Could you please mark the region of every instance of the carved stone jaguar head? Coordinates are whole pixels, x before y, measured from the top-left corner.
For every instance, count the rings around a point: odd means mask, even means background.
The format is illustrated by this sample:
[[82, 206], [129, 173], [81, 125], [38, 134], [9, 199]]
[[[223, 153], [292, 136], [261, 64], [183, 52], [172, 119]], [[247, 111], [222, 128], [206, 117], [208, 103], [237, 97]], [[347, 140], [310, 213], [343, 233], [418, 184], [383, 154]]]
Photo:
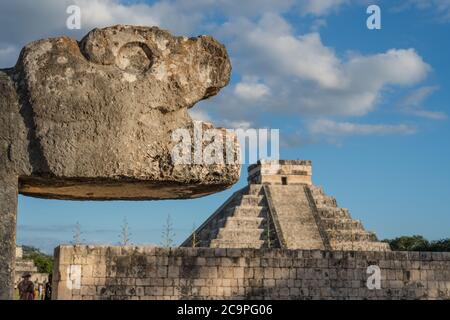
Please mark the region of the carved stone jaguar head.
[[[201, 36], [193, 38], [177, 37], [155, 27], [117, 26], [102, 29], [94, 29], [79, 42], [66, 37], [40, 40], [25, 46], [14, 69], [0, 70], [0, 125], [1, 140], [0, 169], [18, 175], [20, 193], [34, 196], [67, 199], [157, 199], [198, 197], [228, 188], [238, 180], [240, 168], [239, 164], [175, 164], [170, 155], [175, 143], [171, 133], [180, 128], [193, 129], [193, 122], [187, 111], [198, 102], [216, 94], [229, 83], [231, 67], [225, 47], [210, 36]], [[237, 153], [238, 145], [235, 141], [233, 147]]]

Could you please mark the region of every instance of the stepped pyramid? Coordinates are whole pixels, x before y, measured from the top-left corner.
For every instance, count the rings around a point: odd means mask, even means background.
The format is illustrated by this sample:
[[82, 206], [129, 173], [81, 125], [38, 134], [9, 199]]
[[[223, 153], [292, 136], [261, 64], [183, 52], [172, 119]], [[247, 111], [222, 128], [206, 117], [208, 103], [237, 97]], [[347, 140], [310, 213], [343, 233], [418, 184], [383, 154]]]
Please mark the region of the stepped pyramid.
[[203, 223], [181, 246], [188, 247], [243, 248], [272, 248], [338, 250], [384, 251], [390, 250], [389, 245], [378, 241], [375, 234], [365, 230], [360, 222], [352, 219], [347, 209], [339, 208], [335, 198], [326, 195], [322, 188], [313, 185], [311, 181], [312, 171], [311, 161], [301, 160], [272, 160], [262, 161], [248, 167], [248, 186], [236, 192]]

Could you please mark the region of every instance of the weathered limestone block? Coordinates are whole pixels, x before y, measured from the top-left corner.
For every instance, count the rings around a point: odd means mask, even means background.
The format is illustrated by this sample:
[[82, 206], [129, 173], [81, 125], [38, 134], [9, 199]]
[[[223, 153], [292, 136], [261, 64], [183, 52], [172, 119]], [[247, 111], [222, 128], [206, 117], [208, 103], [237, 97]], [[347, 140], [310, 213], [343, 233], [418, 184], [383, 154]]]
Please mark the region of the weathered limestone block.
[[9, 176], [4, 177], [1, 168], [0, 170], [0, 300], [7, 298], [12, 297], [14, 285], [15, 252], [16, 246], [16, 221], [17, 199], [17, 179], [13, 179]]
[[12, 297], [14, 284], [14, 275], [16, 244], [16, 218], [18, 187], [18, 180], [15, 174], [16, 167], [12, 153], [11, 142], [17, 139], [18, 133], [18, 116], [18, 106], [17, 97], [12, 83], [6, 75], [0, 72], [0, 109], [2, 112], [0, 114], [0, 300], [7, 298]]
[[[240, 164], [226, 164], [227, 154], [223, 154], [224, 161], [207, 164], [200, 162], [184, 164], [175, 163], [172, 158], [173, 147], [180, 143], [171, 138], [176, 129], [186, 129], [192, 133], [195, 126], [187, 111], [197, 102], [214, 95], [230, 81], [231, 64], [224, 46], [209, 36], [200, 36], [195, 38], [177, 37], [155, 27], [118, 26], [92, 30], [81, 42], [65, 37], [40, 40], [28, 45], [23, 49], [15, 68], [0, 70], [0, 250], [0, 299], [10, 296], [15, 245], [15, 218], [18, 193], [44, 198], [105, 200], [116, 199], [170, 199], [199, 197], [226, 189], [239, 180]], [[231, 139], [231, 150], [238, 157], [237, 139]], [[212, 124], [200, 124], [201, 129], [212, 128]], [[224, 136], [227, 132], [221, 128], [218, 134]], [[200, 148], [206, 147], [203, 141]]]

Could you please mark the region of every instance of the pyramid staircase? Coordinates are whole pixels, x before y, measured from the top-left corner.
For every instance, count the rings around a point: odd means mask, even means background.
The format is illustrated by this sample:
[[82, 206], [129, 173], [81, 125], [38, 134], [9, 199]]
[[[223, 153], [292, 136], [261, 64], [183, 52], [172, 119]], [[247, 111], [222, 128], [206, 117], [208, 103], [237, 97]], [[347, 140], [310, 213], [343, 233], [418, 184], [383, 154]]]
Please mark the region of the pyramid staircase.
[[273, 183], [255, 183], [252, 177], [247, 186], [236, 192], [181, 245], [185, 247], [242, 248], [276, 248], [299, 249], [384, 251], [390, 251], [389, 244], [378, 241], [375, 234], [365, 230], [361, 222], [352, 219], [347, 209], [339, 208], [335, 198], [326, 195], [321, 188], [308, 183], [281, 184]]
[[262, 248], [279, 247], [272, 222], [263, 192], [262, 185], [258, 185], [252, 184], [238, 191], [229, 198], [196, 232], [196, 236], [192, 235], [184, 242], [182, 246], [194, 246], [203, 247], [226, 248]]
[[284, 247], [292, 249], [326, 249], [327, 247], [325, 243], [316, 219], [311, 208], [307, 195], [305, 191], [306, 185], [268, 185], [264, 186], [264, 191], [271, 211], [278, 226], [278, 234]]
[[357, 220], [352, 219], [349, 213], [348, 209], [338, 207], [336, 199], [325, 194], [322, 188], [312, 185], [307, 187], [310, 195], [313, 201], [312, 207], [317, 213], [319, 217], [321, 226], [325, 232], [330, 246], [332, 250], [340, 250], [389, 251], [390, 248], [388, 244], [377, 240], [375, 233], [365, 230], [361, 222]]

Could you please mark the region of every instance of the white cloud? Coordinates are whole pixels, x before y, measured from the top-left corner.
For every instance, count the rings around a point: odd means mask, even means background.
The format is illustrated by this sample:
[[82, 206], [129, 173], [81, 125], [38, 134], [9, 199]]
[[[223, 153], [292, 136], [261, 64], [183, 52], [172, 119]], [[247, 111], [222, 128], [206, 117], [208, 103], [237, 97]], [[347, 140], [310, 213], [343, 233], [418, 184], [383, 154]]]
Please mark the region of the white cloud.
[[312, 32], [317, 32], [322, 28], [326, 27], [327, 25], [327, 20], [326, 20], [322, 18], [318, 18], [320, 19], [316, 19], [312, 22], [311, 29]]
[[192, 119], [199, 121], [206, 122], [212, 122], [212, 121], [209, 115], [204, 111], [197, 108], [190, 108], [188, 112]]
[[360, 56], [352, 57], [348, 63], [347, 68], [350, 75], [359, 78], [363, 78], [368, 86], [373, 89], [377, 89], [386, 84], [410, 85], [424, 79], [430, 70], [430, 66], [426, 64], [414, 49], [392, 49], [384, 53], [367, 56]]
[[[429, 73], [431, 68], [414, 49], [392, 49], [383, 53], [368, 55], [350, 55], [344, 58], [338, 56], [331, 47], [325, 45], [318, 33], [308, 33], [297, 37], [289, 25], [280, 15], [267, 14], [255, 22], [241, 17], [224, 24], [216, 33], [228, 43], [228, 47], [235, 69], [246, 79], [258, 79], [258, 84], [270, 88], [270, 94], [265, 94], [263, 99], [253, 100], [244, 98], [250, 95], [249, 90], [244, 90], [248, 95], [242, 95], [242, 82], [226, 89], [213, 101], [202, 106], [208, 106], [217, 119], [230, 121], [243, 120], [251, 122], [255, 125], [262, 125], [254, 114], [269, 113], [301, 117], [310, 116], [362, 116], [374, 110], [383, 96], [384, 89], [394, 86], [408, 86], [416, 84], [425, 78]], [[254, 87], [254, 95], [259, 98], [261, 91]]]
[[221, 126], [230, 129], [247, 129], [252, 127], [252, 123], [248, 121], [240, 121], [238, 120], [234, 121], [225, 119], [221, 121], [213, 121], [208, 113], [203, 110], [197, 108], [193, 108], [188, 111], [190, 116], [194, 120], [205, 122], [210, 122], [208, 123], [214, 122], [217, 126]]
[[117, 24], [125, 24], [144, 25], [151, 26], [156, 25], [168, 29], [173, 32], [188, 34], [194, 31], [196, 25], [200, 23], [203, 17], [202, 13], [194, 11], [188, 13], [181, 11], [182, 7], [178, 6], [176, 3], [160, 1], [150, 5], [142, 3], [127, 5], [122, 4], [117, 0], [74, 0], [74, 3], [80, 6], [82, 13], [82, 21], [84, 29], [90, 29], [96, 27], [102, 27]]
[[290, 25], [279, 15], [270, 13], [265, 15], [255, 24], [245, 19], [236, 20], [226, 24], [221, 32], [225, 35], [232, 35], [232, 48], [239, 54], [244, 54], [246, 59], [240, 61], [250, 73], [263, 73], [270, 72], [313, 81], [324, 87], [340, 87], [341, 71], [339, 67], [339, 61], [331, 48], [323, 46], [319, 33], [306, 34], [299, 37], [294, 35]]
[[300, 1], [300, 6], [302, 13], [307, 14], [319, 15], [323, 15], [328, 13], [333, 10], [335, 10], [345, 4], [351, 3], [350, 2], [350, 0], [310, 0], [306, 1]]
[[235, 85], [234, 90], [235, 95], [245, 100], [256, 101], [262, 99], [270, 94], [270, 90], [267, 85], [251, 81], [248, 82], [244, 81], [239, 83]]
[[[238, 16], [253, 17], [258, 16], [266, 12], [272, 12], [283, 13], [298, 5], [297, 4], [298, 0], [244, 0], [246, 1], [238, 0], [188, 0], [187, 3], [190, 3], [192, 9], [201, 10], [209, 9], [210, 10], [214, 9], [228, 16]], [[178, 3], [184, 3], [186, 6], [186, 0], [182, 0]], [[301, 2], [305, 0], [300, 0]]]
[[294, 12], [298, 12], [303, 15], [323, 16], [334, 11], [343, 5], [351, 2], [351, 0], [264, 0], [185, 0], [180, 0], [175, 2], [177, 6], [181, 6], [186, 9], [195, 10], [204, 10], [219, 12], [231, 17], [234, 16], [256, 17], [268, 12], [277, 13]]
[[417, 110], [413, 110], [409, 112], [416, 116], [433, 120], [446, 120], [448, 117], [446, 113], [445, 112], [437, 111]]
[[247, 129], [252, 128], [253, 123], [248, 121], [233, 121], [225, 120], [221, 123], [223, 123], [223, 127], [225, 127], [229, 129]]
[[439, 19], [446, 22], [450, 21], [450, 0], [408, 0], [402, 4], [398, 9], [402, 10], [409, 7], [414, 7], [420, 10], [431, 10], [437, 15]]
[[311, 122], [308, 127], [310, 135], [321, 135], [334, 137], [337, 136], [360, 135], [380, 135], [401, 134], [405, 135], [408, 134], [412, 134], [416, 132], [416, 128], [406, 124], [398, 124], [394, 125], [384, 124], [360, 124], [348, 122], [337, 122], [325, 119], [322, 119]]
[[424, 100], [430, 95], [435, 92], [439, 88], [436, 86], [424, 86], [417, 89], [403, 99], [400, 104], [401, 107], [409, 108], [412, 107], [421, 107]]
[[420, 117], [435, 120], [443, 120], [447, 119], [446, 113], [439, 111], [430, 111], [425, 109], [423, 105], [424, 101], [433, 93], [438, 90], [438, 86], [424, 86], [415, 90], [403, 99], [399, 104], [400, 109], [404, 112], [410, 114]]
[[[392, 86], [407, 86], [415, 84], [425, 78], [431, 69], [414, 49], [392, 49], [383, 53], [367, 55], [338, 56], [332, 47], [325, 45], [318, 31], [298, 35], [281, 14], [292, 10], [317, 17], [318, 28], [325, 23], [323, 16], [350, 2], [343, 0], [306, 0], [300, 1], [284, 0], [280, 2], [265, 0], [236, 1], [212, 0], [161, 1], [150, 4], [123, 4], [118, 0], [46, 0], [38, 1], [19, 0], [0, 4], [0, 67], [10, 67], [17, 58], [19, 48], [29, 41], [43, 37], [65, 34], [80, 37], [92, 28], [120, 23], [150, 25], [158, 25], [178, 34], [189, 34], [198, 33], [205, 30], [226, 44], [232, 59], [234, 71], [242, 77], [241, 81], [224, 89], [218, 97], [202, 103], [189, 112], [196, 118], [221, 124], [231, 127], [249, 127], [259, 123], [261, 114], [274, 114], [300, 117], [311, 116], [362, 116], [375, 109], [382, 96], [385, 88]], [[82, 9], [82, 30], [77, 32], [66, 30], [67, 6], [76, 2]], [[415, 111], [422, 116], [437, 117], [441, 115], [420, 109]], [[226, 22], [220, 26], [211, 17], [215, 14], [221, 14]]]

